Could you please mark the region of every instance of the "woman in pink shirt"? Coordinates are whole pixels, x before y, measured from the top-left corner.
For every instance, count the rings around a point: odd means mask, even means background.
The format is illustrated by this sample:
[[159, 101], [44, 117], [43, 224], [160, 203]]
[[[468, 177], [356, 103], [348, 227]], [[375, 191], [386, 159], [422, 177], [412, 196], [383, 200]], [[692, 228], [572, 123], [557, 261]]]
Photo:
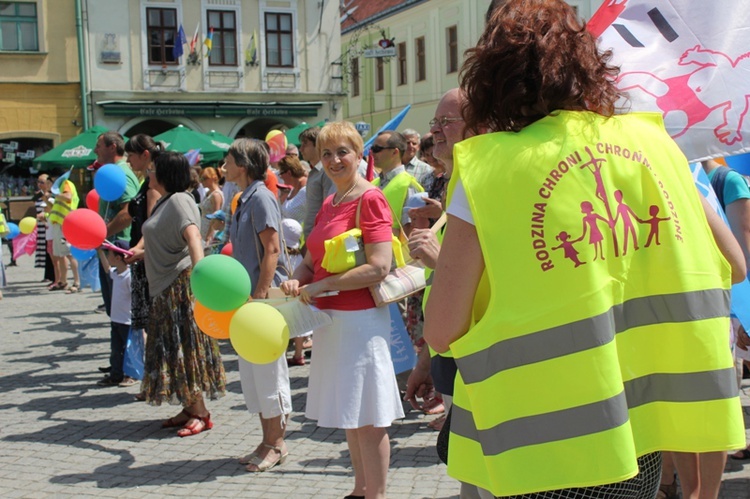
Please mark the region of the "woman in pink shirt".
[[[350, 122], [336, 122], [326, 125], [320, 132], [316, 144], [325, 172], [336, 186], [336, 192], [324, 201], [307, 242], [308, 252], [290, 280], [281, 285], [285, 292], [328, 312], [333, 320], [330, 326], [316, 330], [309, 381], [306, 416], [317, 421], [319, 426], [345, 429], [355, 475], [355, 483], [350, 497], [383, 498], [385, 494], [390, 452], [387, 426], [404, 415], [390, 355], [390, 317], [387, 307], [377, 308], [367, 287], [382, 281], [389, 271], [392, 259], [391, 230], [391, 211], [382, 192], [360, 177], [357, 170], [363, 151], [363, 140]], [[354, 227], [358, 206], [360, 211], [359, 224], [362, 235], [366, 262], [340, 274], [330, 274], [320, 265], [324, 255], [324, 242]], [[332, 292], [338, 293], [333, 296], [318, 296]]]

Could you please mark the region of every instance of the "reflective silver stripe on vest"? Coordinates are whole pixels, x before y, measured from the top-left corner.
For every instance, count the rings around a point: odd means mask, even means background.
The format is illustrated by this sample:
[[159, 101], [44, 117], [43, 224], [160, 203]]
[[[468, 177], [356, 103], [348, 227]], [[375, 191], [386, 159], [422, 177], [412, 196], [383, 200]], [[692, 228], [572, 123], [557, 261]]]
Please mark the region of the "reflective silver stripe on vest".
[[458, 435], [481, 443], [484, 456], [496, 455], [512, 449], [568, 439], [596, 433], [619, 427], [628, 421], [628, 410], [624, 391], [621, 393], [609, 399], [594, 403], [568, 409], [507, 421], [488, 429], [478, 430], [470, 412], [454, 404], [452, 408], [450, 431]]
[[670, 402], [695, 402], [734, 398], [739, 394], [734, 367], [726, 369], [693, 373], [660, 373], [648, 375], [625, 382], [625, 391], [629, 409], [646, 404], [659, 401]]
[[615, 334], [635, 328], [654, 324], [684, 322], [729, 316], [730, 292], [721, 288], [683, 293], [643, 297], [630, 300], [600, 315], [522, 336], [501, 341], [481, 351], [456, 359], [464, 383], [469, 384], [480, 382], [502, 371], [572, 354], [601, 346], [612, 341]]

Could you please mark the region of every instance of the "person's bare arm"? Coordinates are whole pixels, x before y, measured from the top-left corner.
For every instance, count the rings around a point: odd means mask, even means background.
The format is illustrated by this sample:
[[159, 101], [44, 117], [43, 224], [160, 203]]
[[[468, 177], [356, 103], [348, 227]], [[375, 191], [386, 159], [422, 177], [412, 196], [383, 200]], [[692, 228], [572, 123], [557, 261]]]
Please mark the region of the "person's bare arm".
[[726, 214], [730, 228], [740, 246], [745, 258], [746, 267], [750, 268], [750, 199], [739, 199], [729, 204], [726, 208]]
[[705, 198], [701, 194], [700, 199], [710, 227], [715, 240], [721, 252], [730, 264], [732, 271], [732, 283], [738, 283], [745, 279], [747, 272], [746, 260], [740, 244], [733, 233], [730, 229], [713, 209]]
[[128, 207], [129, 203], [124, 203], [119, 211], [107, 225], [107, 236], [108, 238], [120, 232], [130, 226], [132, 222], [132, 218], [128, 212]]
[[424, 338], [433, 349], [441, 353], [446, 352], [454, 341], [465, 335], [469, 328], [474, 297], [485, 266], [481, 249], [475, 227], [459, 218], [449, 215], [447, 227], [435, 270], [432, 287], [425, 311]]
[[258, 234], [264, 250], [262, 259], [260, 263], [260, 274], [257, 282], [254, 286], [252, 294], [253, 298], [261, 299], [266, 298], [273, 281], [274, 274], [277, 267], [281, 249], [280, 242], [277, 231], [272, 228], [266, 228]]
[[182, 237], [186, 241], [192, 264], [193, 267], [204, 257], [202, 241], [199, 228], [195, 224], [191, 224], [183, 230]]

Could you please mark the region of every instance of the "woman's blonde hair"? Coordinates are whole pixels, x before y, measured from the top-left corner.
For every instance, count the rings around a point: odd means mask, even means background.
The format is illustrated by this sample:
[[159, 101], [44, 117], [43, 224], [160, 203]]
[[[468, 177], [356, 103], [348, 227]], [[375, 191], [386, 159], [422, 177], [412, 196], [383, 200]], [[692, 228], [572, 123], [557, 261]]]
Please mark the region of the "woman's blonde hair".
[[211, 167], [207, 167], [202, 169], [200, 175], [201, 179], [206, 178], [210, 179], [216, 182], [220, 179], [220, 175], [216, 168]]
[[320, 131], [317, 138], [316, 147], [319, 155], [322, 155], [322, 150], [326, 144], [342, 140], [348, 141], [357, 155], [362, 155], [364, 148], [364, 143], [362, 137], [351, 122], [345, 121], [327, 123]]

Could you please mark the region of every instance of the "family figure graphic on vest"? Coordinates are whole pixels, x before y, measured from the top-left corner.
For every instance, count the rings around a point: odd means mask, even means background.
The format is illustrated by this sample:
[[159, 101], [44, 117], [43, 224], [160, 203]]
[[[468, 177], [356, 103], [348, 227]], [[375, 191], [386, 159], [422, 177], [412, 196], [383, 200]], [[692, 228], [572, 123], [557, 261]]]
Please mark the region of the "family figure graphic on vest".
[[[671, 217], [662, 218], [658, 216], [660, 210], [657, 205], [651, 205], [649, 209], [649, 218], [641, 218], [623, 201], [624, 197], [622, 190], [616, 190], [613, 195], [617, 205], [613, 213], [609, 199], [601, 174], [602, 165], [607, 160], [595, 157], [589, 147], [585, 147], [592, 160], [580, 166], [581, 169], [588, 168], [594, 176], [596, 183], [595, 197], [603, 203], [606, 213], [606, 217], [595, 212], [594, 205], [589, 201], [583, 201], [580, 206], [584, 215], [582, 219], [583, 226], [581, 236], [575, 239], [566, 231], [561, 231], [556, 237], [560, 244], [551, 248], [555, 250], [562, 249], [564, 257], [569, 259], [575, 264], [574, 268], [588, 262], [579, 260], [580, 252], [575, 248], [575, 244], [582, 241], [588, 233], [588, 243], [593, 246], [594, 254], [592, 261], [605, 259], [603, 244], [605, 235], [600, 228], [599, 222], [603, 222], [609, 229], [614, 246], [614, 253], [616, 257], [620, 255], [621, 249], [623, 256], [627, 254], [631, 238], [634, 251], [639, 249], [637, 232], [634, 220], [641, 224], [650, 225], [650, 230], [644, 247], [649, 247], [653, 242], [660, 246], [659, 233], [659, 222], [670, 221]], [[617, 229], [618, 221], [623, 225], [623, 241], [621, 248], [619, 244]]]

